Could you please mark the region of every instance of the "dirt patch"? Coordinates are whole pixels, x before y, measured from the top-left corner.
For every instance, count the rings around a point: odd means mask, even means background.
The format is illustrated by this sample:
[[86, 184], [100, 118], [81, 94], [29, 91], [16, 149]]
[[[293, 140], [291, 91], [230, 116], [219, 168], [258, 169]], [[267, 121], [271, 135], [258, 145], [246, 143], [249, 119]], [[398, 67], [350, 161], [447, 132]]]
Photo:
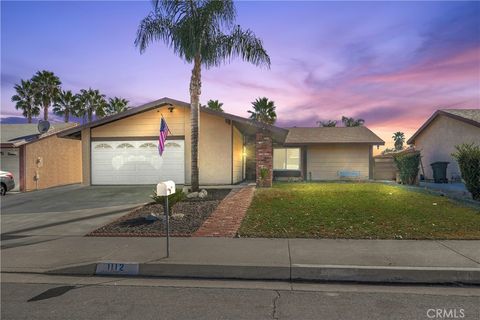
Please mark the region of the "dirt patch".
[[[86, 236], [165, 236], [165, 218], [163, 204], [150, 203], [136, 209], [112, 222], [99, 228]], [[230, 189], [213, 189], [208, 191], [208, 196], [203, 199], [190, 199], [186, 198], [182, 201], [175, 204], [172, 208], [170, 214], [170, 234], [173, 236], [189, 236], [196, 231], [218, 206], [221, 201], [230, 191]], [[151, 214], [155, 214], [160, 217], [158, 220], [150, 221], [145, 218]]]

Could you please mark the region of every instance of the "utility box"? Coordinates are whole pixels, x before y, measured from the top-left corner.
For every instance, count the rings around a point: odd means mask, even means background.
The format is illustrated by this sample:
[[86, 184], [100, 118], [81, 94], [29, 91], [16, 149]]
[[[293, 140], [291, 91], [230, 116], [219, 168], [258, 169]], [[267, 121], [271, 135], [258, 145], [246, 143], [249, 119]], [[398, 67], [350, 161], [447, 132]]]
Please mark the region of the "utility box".
[[447, 174], [446, 172], [449, 162], [442, 162], [441, 161], [437, 162], [431, 163], [432, 170], [433, 172], [434, 182], [437, 183], [448, 183]]
[[157, 196], [168, 196], [175, 193], [175, 182], [170, 180], [168, 181], [161, 182], [157, 184], [157, 192], [156, 190]]

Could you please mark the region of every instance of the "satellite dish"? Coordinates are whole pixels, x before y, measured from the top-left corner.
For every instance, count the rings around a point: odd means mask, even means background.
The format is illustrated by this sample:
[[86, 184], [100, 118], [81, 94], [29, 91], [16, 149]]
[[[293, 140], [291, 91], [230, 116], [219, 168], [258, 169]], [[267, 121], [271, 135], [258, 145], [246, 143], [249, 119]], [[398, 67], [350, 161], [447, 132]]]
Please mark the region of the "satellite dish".
[[49, 130], [50, 126], [50, 125], [49, 121], [44, 120], [40, 120], [38, 123], [38, 128], [37, 126], [39, 133], [43, 134], [44, 133], [45, 133]]

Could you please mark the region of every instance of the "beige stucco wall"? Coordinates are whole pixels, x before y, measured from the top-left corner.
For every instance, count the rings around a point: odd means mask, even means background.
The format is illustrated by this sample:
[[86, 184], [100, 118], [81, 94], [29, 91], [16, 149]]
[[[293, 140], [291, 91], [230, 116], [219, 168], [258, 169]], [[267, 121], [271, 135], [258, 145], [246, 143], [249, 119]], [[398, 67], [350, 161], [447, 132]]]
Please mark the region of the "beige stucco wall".
[[480, 143], [480, 128], [475, 126], [443, 115], [439, 115], [415, 138], [415, 147], [421, 151], [423, 167], [425, 171], [425, 175], [427, 179], [433, 179], [433, 175], [430, 163], [438, 161], [446, 161], [450, 162], [447, 168], [447, 178], [450, 179], [453, 174], [460, 175], [460, 171], [457, 163], [450, 154], [455, 153], [455, 146], [464, 143]]
[[[37, 189], [41, 189], [70, 184], [82, 182], [82, 149], [81, 142], [77, 140], [59, 138], [55, 135], [25, 145], [25, 191], [28, 191]], [[41, 158], [42, 166], [37, 168], [37, 159]], [[37, 171], [39, 176], [38, 185], [34, 178]]]
[[307, 146], [307, 177], [310, 177], [310, 172], [312, 180], [339, 180], [338, 171], [359, 171], [361, 176], [356, 179], [369, 179], [369, 161], [370, 146], [362, 144], [325, 144], [327, 145], [311, 146]]
[[233, 183], [237, 183], [243, 180], [243, 136], [241, 132], [233, 125]]
[[[200, 184], [206, 185], [219, 184], [232, 184], [232, 131], [231, 124], [225, 122], [224, 118], [204, 113], [200, 114], [200, 130], [199, 153], [199, 158]], [[191, 180], [188, 174], [186, 180]], [[188, 147], [190, 149], [190, 142]]]
[[[152, 137], [158, 137], [161, 114], [164, 116], [171, 132], [170, 136], [182, 136], [185, 140], [185, 184], [191, 183], [190, 175], [191, 169], [190, 108], [175, 106], [173, 112], [169, 112], [168, 106], [159, 108], [138, 114], [91, 129], [91, 138]], [[201, 112], [200, 117], [199, 166], [201, 185], [229, 184], [232, 182], [232, 128], [230, 123], [226, 123], [224, 118]], [[90, 184], [90, 138], [87, 129], [82, 131], [83, 151], [83, 159], [89, 163], [84, 166], [84, 183]]]
[[91, 160], [90, 162], [91, 145], [90, 140], [91, 136], [91, 132], [90, 128], [86, 128], [88, 129], [84, 129], [81, 131], [82, 159], [82, 184], [86, 185], [90, 185], [91, 181], [91, 176], [90, 178], [91, 170]]

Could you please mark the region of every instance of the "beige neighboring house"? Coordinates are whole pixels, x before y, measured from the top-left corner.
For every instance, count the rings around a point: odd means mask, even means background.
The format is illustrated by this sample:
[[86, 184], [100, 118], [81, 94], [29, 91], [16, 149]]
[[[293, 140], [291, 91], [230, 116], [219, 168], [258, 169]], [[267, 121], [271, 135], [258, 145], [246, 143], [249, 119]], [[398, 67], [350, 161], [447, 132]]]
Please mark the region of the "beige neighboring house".
[[80, 183], [82, 175], [81, 151], [81, 143], [78, 141], [62, 139], [56, 135], [63, 130], [76, 126], [76, 123], [52, 123], [49, 131], [43, 134], [38, 133], [37, 124], [1, 124], [1, 156], [0, 169], [12, 173], [14, 177], [16, 186], [14, 190], [27, 191], [42, 189], [69, 184]]
[[[366, 127], [352, 128], [292, 128], [288, 129], [267, 125], [245, 118], [222, 112], [215, 111], [202, 107], [200, 111], [199, 170], [200, 185], [213, 185], [236, 184], [253, 177], [258, 181], [260, 168], [267, 168], [269, 173], [265, 179], [271, 183], [272, 179], [334, 180], [343, 179], [369, 179], [372, 175], [372, 146], [383, 145], [383, 141]], [[190, 125], [190, 104], [168, 98], [163, 98], [112, 116], [107, 117], [63, 131], [57, 136], [82, 142], [82, 182], [86, 185], [120, 185], [155, 184], [163, 180], [172, 180], [178, 185], [190, 184], [191, 156]], [[161, 158], [158, 153], [158, 141], [160, 120], [163, 115], [171, 131], [166, 142], [166, 148]]]
[[423, 165], [426, 179], [433, 179], [432, 167], [429, 165], [434, 162], [441, 161], [449, 162], [447, 169], [447, 177], [449, 180], [458, 178], [461, 174], [457, 163], [451, 154], [455, 152], [455, 146], [465, 143], [473, 143], [480, 144], [480, 109], [445, 109], [438, 110], [421, 126], [407, 142], [409, 144], [414, 145], [416, 149], [421, 151]]

